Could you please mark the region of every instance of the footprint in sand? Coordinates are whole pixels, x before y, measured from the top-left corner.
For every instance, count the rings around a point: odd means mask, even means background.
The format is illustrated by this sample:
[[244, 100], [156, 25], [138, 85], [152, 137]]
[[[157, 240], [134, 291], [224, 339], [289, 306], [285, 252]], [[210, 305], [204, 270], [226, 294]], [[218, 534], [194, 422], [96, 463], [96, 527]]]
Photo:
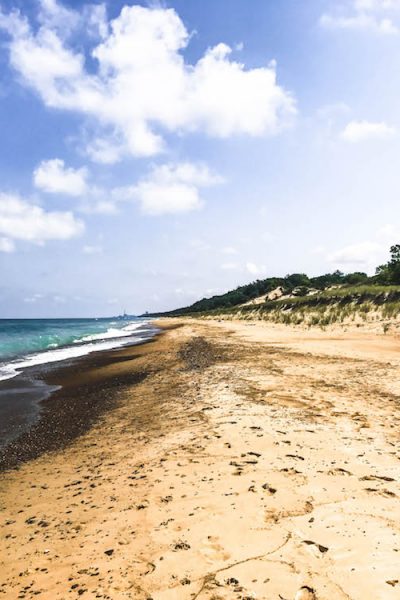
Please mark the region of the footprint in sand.
[[351, 472], [343, 468], [336, 468], [328, 471], [328, 475], [334, 475], [351, 476], [352, 474]]
[[360, 478], [359, 477], [360, 481], [380, 481], [378, 480], [389, 482], [394, 482], [395, 480], [394, 478], [386, 476], [368, 475]]
[[396, 497], [396, 494], [393, 492], [387, 489], [365, 488], [366, 491], [370, 493], [375, 493], [380, 495], [384, 497], [391, 498]]
[[328, 553], [329, 548], [310, 540], [303, 540], [303, 543], [316, 549], [322, 554], [325, 554], [327, 551]]
[[294, 600], [316, 600], [316, 596], [315, 592], [312, 587], [306, 586], [302, 586], [297, 592]]
[[218, 560], [226, 560], [230, 558], [230, 553], [226, 552], [222, 546], [218, 542], [218, 538], [214, 536], [208, 536], [205, 544], [202, 549], [202, 554], [206, 556], [209, 560], [213, 561]]

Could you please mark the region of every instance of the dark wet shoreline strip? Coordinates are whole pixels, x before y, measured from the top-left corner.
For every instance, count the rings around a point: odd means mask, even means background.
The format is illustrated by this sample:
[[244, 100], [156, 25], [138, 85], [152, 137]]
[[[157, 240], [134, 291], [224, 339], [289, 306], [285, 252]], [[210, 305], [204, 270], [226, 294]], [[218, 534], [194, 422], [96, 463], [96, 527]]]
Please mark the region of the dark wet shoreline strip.
[[[119, 393], [128, 387], [138, 384], [146, 378], [147, 373], [135, 368], [134, 363], [144, 345], [151, 343], [157, 338], [150, 338], [141, 343], [110, 350], [97, 352], [67, 361], [44, 365], [26, 370], [33, 381], [42, 381], [50, 386], [60, 387], [40, 403], [40, 417], [29, 428], [0, 450], [0, 472], [16, 467], [45, 453], [63, 449], [75, 439], [89, 430], [92, 426], [103, 414], [117, 406]], [[114, 365], [119, 365], [118, 373], [109, 370]]]

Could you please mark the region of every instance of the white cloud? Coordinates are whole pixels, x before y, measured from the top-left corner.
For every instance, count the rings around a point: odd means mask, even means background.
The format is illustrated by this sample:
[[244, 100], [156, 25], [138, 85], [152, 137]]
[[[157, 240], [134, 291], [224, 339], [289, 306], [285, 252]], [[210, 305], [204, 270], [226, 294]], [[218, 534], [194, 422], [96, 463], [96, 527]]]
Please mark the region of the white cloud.
[[65, 194], [75, 196], [79, 196], [83, 194], [87, 191], [87, 180], [88, 172], [86, 168], [75, 169], [66, 167], [64, 161], [60, 159], [43, 160], [33, 173], [33, 179], [36, 187], [46, 192]]
[[[391, 245], [398, 243], [400, 239], [399, 235], [400, 229], [397, 224], [386, 224], [377, 229], [372, 239], [349, 245], [326, 255], [327, 260], [337, 268], [345, 268], [346, 270], [355, 269], [364, 269], [368, 272], [374, 272], [377, 265], [386, 262], [389, 257], [389, 249]], [[318, 251], [324, 252], [325, 249], [321, 247]]]
[[12, 253], [15, 249], [15, 245], [13, 241], [10, 239], [5, 237], [1, 237], [0, 240], [0, 252], [8, 253]]
[[387, 139], [395, 135], [395, 129], [383, 122], [352, 121], [346, 125], [340, 136], [346, 141], [354, 143], [361, 142], [372, 139]]
[[400, 10], [400, 0], [354, 0], [354, 4], [357, 10], [362, 10]]
[[350, 17], [338, 17], [330, 15], [323, 15], [320, 22], [324, 26], [328, 28], [353, 29], [364, 30], [371, 30], [385, 35], [392, 34], [396, 34], [400, 31], [394, 24], [391, 19], [381, 19], [379, 20], [372, 16], [361, 13]]
[[366, 266], [370, 264], [375, 264], [377, 255], [381, 252], [381, 245], [375, 242], [363, 242], [356, 244], [350, 245], [328, 255], [328, 260], [336, 265], [361, 265]]
[[238, 264], [233, 262], [227, 262], [229, 263], [224, 263], [221, 265], [221, 269], [226, 270], [236, 270], [240, 268]]
[[188, 163], [180, 163], [176, 164], [170, 164], [154, 167], [149, 175], [133, 186], [113, 190], [113, 196], [119, 199], [137, 200], [143, 213], [151, 215], [159, 215], [171, 213], [181, 213], [199, 209], [202, 205], [199, 188], [215, 185], [223, 181], [221, 177], [212, 173], [207, 166]]
[[[293, 97], [277, 83], [275, 63], [249, 69], [231, 58], [231, 48], [222, 42], [209, 50], [193, 65], [186, 63], [182, 54], [190, 40], [190, 35], [175, 10], [156, 7], [124, 6], [117, 18], [107, 23], [104, 8], [80, 13], [79, 26], [82, 30], [82, 18], [88, 24], [95, 22], [102, 41], [91, 48], [92, 67], [89, 73], [85, 66], [88, 57], [72, 46], [73, 36], [68, 37], [78, 13], [62, 7], [53, 0], [42, 1], [41, 26], [36, 30], [17, 12], [6, 15], [0, 13], [0, 25], [12, 37], [9, 44], [10, 62], [25, 84], [33, 89], [49, 107], [76, 112], [92, 120], [96, 134], [86, 149], [94, 160], [111, 163], [117, 161], [125, 154], [148, 156], [161, 152], [165, 146], [164, 133], [173, 132], [178, 134], [199, 131], [222, 139], [239, 133], [255, 136], [275, 134], [288, 124], [296, 111]], [[59, 27], [65, 18], [68, 24], [65, 28]], [[89, 36], [88, 45], [94, 40]]]
[[246, 270], [251, 274], [257, 276], [262, 275], [266, 273], [266, 267], [263, 265], [258, 265], [252, 262], [247, 262], [246, 265]]
[[24, 302], [27, 303], [34, 303], [43, 298], [45, 296], [41, 295], [43, 294], [37, 293], [32, 296], [24, 298]]
[[91, 214], [114, 215], [118, 213], [118, 206], [117, 208], [118, 199], [122, 199], [117, 197], [112, 197], [115, 191], [116, 190], [107, 190], [102, 188], [90, 187], [85, 196], [84, 201], [80, 204], [79, 209], [81, 212]]
[[29, 203], [15, 195], [10, 194], [0, 193], [0, 233], [11, 240], [18, 240], [41, 244], [51, 240], [67, 240], [73, 237], [81, 234], [84, 230], [84, 226], [83, 222], [75, 218], [72, 212], [48, 212], [39, 206]]
[[62, 32], [73, 30], [78, 25], [79, 19], [78, 14], [74, 11], [70, 10], [59, 4], [58, 4], [56, 0], [39, 0], [39, 4], [38, 19], [42, 25], [49, 28], [53, 28]]
[[370, 31], [378, 34], [389, 35], [398, 34], [400, 31], [398, 24], [398, 14], [396, 14], [400, 7], [400, 0], [353, 0], [349, 11], [348, 4], [343, 3], [333, 14], [329, 13], [321, 15], [320, 24], [324, 27], [332, 29], [343, 29], [365, 31]]
[[224, 182], [223, 178], [212, 172], [205, 164], [195, 164], [187, 162], [154, 166], [148, 175], [141, 178], [135, 185], [107, 189], [99, 186], [91, 185], [87, 182], [88, 172], [85, 167], [77, 169], [67, 168], [61, 159], [54, 159], [42, 162], [34, 172], [34, 182], [36, 186], [47, 192], [70, 194], [82, 197], [78, 209], [83, 213], [112, 214], [118, 213], [118, 205], [127, 200], [133, 200], [139, 203], [143, 213], [151, 215], [185, 212], [201, 208], [203, 201], [200, 195], [200, 189]]

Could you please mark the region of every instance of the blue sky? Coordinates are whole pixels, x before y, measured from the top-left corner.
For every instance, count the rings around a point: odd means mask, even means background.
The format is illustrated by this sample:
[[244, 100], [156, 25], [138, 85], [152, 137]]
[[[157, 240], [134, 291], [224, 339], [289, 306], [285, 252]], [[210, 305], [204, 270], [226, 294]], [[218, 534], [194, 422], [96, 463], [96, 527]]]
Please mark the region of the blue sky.
[[390, 243], [399, 242], [400, 58], [400, 0], [306, 0], [225, 0], [87, 3], [50, 0], [1, 1], [0, 6], [0, 224], [0, 317], [95, 316], [173, 308], [256, 279], [298, 271], [317, 274], [335, 269], [374, 271], [374, 267], [387, 259]]

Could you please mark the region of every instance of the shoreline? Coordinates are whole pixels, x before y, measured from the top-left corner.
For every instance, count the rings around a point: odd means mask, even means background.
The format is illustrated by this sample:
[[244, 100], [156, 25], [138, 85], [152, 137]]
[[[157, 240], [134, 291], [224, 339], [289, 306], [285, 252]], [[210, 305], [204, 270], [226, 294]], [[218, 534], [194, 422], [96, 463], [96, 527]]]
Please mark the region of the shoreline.
[[[137, 347], [138, 353], [133, 360], [126, 356], [103, 369], [104, 382], [122, 378], [121, 368], [128, 367], [130, 374], [147, 373], [140, 382], [124, 385], [118, 390], [118, 401], [98, 418], [87, 431], [59, 451], [48, 453], [0, 475], [0, 503], [2, 510], [0, 566], [3, 576], [0, 592], [10, 600], [40, 596], [54, 600], [83, 597], [110, 600], [229, 600], [282, 598], [292, 600], [304, 585], [309, 587], [317, 600], [396, 600], [399, 592], [398, 559], [400, 550], [399, 511], [400, 354], [394, 339], [292, 332], [263, 324], [203, 322], [182, 319], [164, 321], [167, 331], [151, 343]], [[86, 384], [96, 381], [96, 371], [86, 373]]]
[[[2, 411], [9, 414], [9, 420], [16, 423], [13, 431], [4, 433], [5, 443], [0, 445], [0, 472], [17, 467], [24, 462], [37, 458], [43, 453], [62, 449], [89, 429], [100, 416], [115, 405], [118, 390], [141, 381], [145, 377], [145, 373], [137, 373], [133, 377], [121, 370], [121, 374], [108, 378], [106, 368], [132, 360], [140, 353], [135, 349], [152, 342], [163, 331], [156, 327], [147, 338], [107, 350], [95, 350], [82, 356], [42, 364], [26, 368], [13, 378], [0, 382], [2, 394], [11, 396], [11, 401], [3, 400], [6, 405]], [[14, 406], [13, 393], [23, 397], [22, 406]]]

